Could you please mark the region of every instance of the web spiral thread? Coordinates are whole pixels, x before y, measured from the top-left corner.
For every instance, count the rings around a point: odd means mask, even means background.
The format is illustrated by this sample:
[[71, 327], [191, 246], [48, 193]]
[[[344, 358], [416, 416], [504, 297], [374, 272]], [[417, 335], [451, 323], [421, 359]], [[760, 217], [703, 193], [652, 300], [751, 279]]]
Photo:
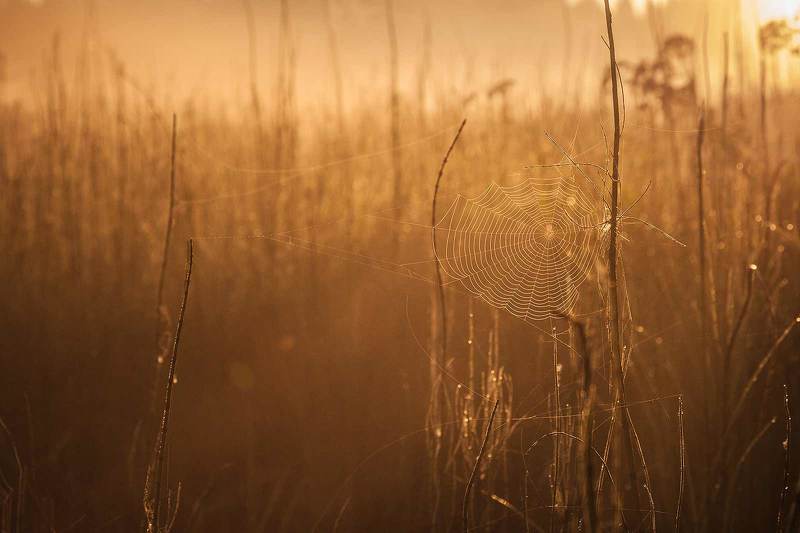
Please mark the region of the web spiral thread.
[[505, 309], [516, 316], [528, 320], [542, 320], [571, 312], [578, 298], [580, 285], [590, 273], [602, 244], [605, 227], [601, 211], [594, 207], [590, 197], [579, 188], [573, 176], [531, 177], [516, 185], [506, 187], [493, 183], [478, 197], [468, 198], [459, 195], [436, 226], [436, 235], [441, 264], [448, 275], [490, 305]]

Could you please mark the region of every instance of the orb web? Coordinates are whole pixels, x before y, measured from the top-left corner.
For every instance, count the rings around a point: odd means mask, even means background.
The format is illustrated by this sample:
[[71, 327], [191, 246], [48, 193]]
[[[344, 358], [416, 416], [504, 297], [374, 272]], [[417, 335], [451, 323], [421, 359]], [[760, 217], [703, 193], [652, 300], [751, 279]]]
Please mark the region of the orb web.
[[459, 195], [436, 226], [436, 235], [441, 264], [448, 275], [489, 304], [506, 310], [518, 317], [529, 320], [541, 320], [571, 312], [578, 298], [580, 285], [590, 273], [603, 239], [604, 227], [601, 209], [597, 209], [589, 196], [578, 187], [573, 176], [531, 177], [514, 186], [503, 186], [493, 183], [478, 197], [468, 198]]

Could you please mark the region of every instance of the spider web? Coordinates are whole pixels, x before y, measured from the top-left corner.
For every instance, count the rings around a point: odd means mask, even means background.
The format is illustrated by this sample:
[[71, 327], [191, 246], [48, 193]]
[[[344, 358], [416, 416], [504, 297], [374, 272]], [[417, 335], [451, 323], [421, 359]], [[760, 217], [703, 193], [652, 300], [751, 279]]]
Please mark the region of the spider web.
[[528, 178], [516, 185], [506, 187], [493, 183], [481, 194], [474, 198], [457, 197], [435, 228], [437, 243], [445, 241], [444, 256], [438, 257], [446, 273], [467, 290], [493, 306], [505, 309], [516, 316], [528, 320], [542, 320], [571, 312], [578, 298], [578, 287], [588, 276], [604, 239], [605, 229], [601, 211], [576, 184], [574, 176], [560, 176]]

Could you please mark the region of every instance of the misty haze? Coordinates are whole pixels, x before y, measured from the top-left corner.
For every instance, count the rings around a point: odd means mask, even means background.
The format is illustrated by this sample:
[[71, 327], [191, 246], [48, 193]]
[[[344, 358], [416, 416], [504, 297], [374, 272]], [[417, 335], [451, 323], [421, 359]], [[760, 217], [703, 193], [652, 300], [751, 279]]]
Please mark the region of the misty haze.
[[800, 520], [800, 361], [800, 0], [36, 0], [0, 0], [0, 499], [0, 533], [166, 532], [798, 532]]

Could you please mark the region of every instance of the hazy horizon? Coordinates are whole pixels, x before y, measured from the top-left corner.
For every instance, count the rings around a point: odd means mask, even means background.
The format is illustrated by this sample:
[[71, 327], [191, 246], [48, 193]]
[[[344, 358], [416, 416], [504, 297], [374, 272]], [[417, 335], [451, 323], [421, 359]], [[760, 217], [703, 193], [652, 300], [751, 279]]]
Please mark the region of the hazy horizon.
[[[159, 99], [168, 93], [173, 100], [204, 99], [223, 104], [245, 101], [250, 90], [249, 63], [249, 36], [243, 3], [206, 0], [148, 0], [134, 4], [95, 0], [44, 0], [34, 3], [7, 0], [0, 4], [0, 15], [7, 29], [0, 51], [6, 59], [5, 99], [26, 99], [41, 76], [46, 55], [51, 52], [56, 35], [61, 49], [61, 64], [67, 79], [72, 79], [80, 52], [87, 51], [90, 75], [106, 76], [111, 55], [124, 66], [129, 77]], [[578, 96], [593, 103], [603, 72], [600, 61], [605, 52], [601, 36], [602, 10], [595, 0], [545, 0], [504, 2], [502, 9], [474, 0], [394, 3], [398, 39], [400, 91], [414, 98], [422, 67], [427, 64], [429, 94], [455, 89], [459, 94], [481, 93], [506, 78], [517, 81], [512, 94], [523, 102], [537, 102], [543, 97]], [[302, 0], [288, 3], [291, 42], [295, 56], [298, 107], [313, 111], [332, 103], [333, 69], [329, 43], [336, 41], [345, 103], [351, 104], [388, 80], [388, 47], [385, 3], [360, 0]], [[654, 55], [654, 27], [664, 35], [681, 33], [706, 39], [712, 80], [711, 98], [718, 98], [723, 34], [726, 30], [734, 40], [738, 31], [733, 3], [676, 0], [651, 4], [621, 2], [615, 16], [620, 23], [619, 48], [620, 60], [637, 61]], [[279, 2], [253, 2], [258, 91], [267, 101], [274, 88], [277, 64]], [[743, 0], [746, 69], [755, 78], [754, 13], [774, 14], [791, 9], [774, 7], [773, 0]], [[330, 14], [330, 27], [326, 22], [326, 4]]]

